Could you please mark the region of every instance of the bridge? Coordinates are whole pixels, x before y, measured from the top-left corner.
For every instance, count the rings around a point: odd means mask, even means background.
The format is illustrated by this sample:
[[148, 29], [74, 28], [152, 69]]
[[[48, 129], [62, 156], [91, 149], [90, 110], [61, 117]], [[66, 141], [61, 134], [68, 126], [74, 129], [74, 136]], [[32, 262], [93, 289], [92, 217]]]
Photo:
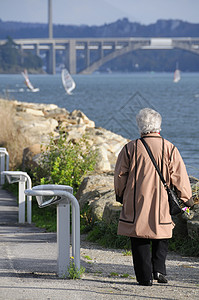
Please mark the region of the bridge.
[[[115, 58], [140, 49], [148, 50], [157, 49], [161, 50], [166, 49], [179, 49], [191, 52], [199, 55], [199, 38], [191, 38], [187, 37], [177, 38], [141, 38], [130, 37], [122, 38], [56, 38], [48, 37], [50, 38], [36, 39], [14, 39], [14, 41], [18, 46], [21, 52], [26, 51], [33, 51], [36, 55], [41, 56], [41, 52], [45, 52], [47, 60], [47, 72], [51, 74], [56, 74], [56, 51], [60, 51], [64, 56], [64, 63], [71, 74], [81, 73], [82, 74], [89, 74], [95, 71], [102, 65]], [[77, 70], [77, 64], [81, 59], [83, 67], [81, 70]], [[7, 40], [0, 40], [0, 45], [4, 44]]]

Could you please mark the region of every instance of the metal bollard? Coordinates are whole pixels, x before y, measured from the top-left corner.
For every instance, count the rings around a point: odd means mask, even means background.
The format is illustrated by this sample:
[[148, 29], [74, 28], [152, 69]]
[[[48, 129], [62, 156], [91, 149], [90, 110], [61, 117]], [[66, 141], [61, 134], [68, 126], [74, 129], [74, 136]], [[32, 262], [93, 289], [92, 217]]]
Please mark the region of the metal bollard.
[[[39, 185], [41, 186], [36, 186], [31, 189], [25, 191], [26, 195], [36, 196], [39, 208], [43, 208], [55, 204], [57, 205], [57, 272], [59, 277], [63, 277], [63, 276], [68, 274], [68, 268], [70, 265], [70, 202], [72, 205], [72, 255], [74, 258], [75, 267], [79, 270], [80, 268], [80, 213], [79, 204], [77, 200], [73, 195], [73, 190], [70, 186], [60, 185]], [[50, 200], [44, 198], [51, 196]]]
[[[19, 186], [19, 194], [18, 199], [19, 203], [19, 207], [18, 222], [21, 223], [25, 223], [25, 194], [24, 192], [26, 188], [26, 182], [27, 184], [27, 188], [30, 189], [31, 189], [32, 185], [31, 179], [27, 173], [26, 172], [18, 171], [4, 171], [2, 172], [6, 177], [7, 179], [10, 184], [17, 182], [18, 182]], [[31, 196], [27, 196], [27, 221], [30, 225], [31, 224], [32, 216], [32, 198]]]
[[9, 155], [6, 149], [7, 148], [0, 148], [0, 170], [1, 174], [0, 179], [0, 185], [3, 185], [5, 182], [5, 176], [3, 175], [3, 171], [8, 171], [9, 169]]

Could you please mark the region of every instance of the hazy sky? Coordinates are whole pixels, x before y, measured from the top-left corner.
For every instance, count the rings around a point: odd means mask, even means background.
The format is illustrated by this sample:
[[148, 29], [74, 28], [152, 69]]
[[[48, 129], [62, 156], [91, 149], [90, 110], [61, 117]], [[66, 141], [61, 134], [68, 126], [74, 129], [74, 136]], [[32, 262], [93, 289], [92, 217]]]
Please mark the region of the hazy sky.
[[[78, 25], [82, 24], [91, 25], [102, 25], [105, 23], [110, 23], [122, 18], [127, 17], [130, 21], [145, 24], [155, 23], [159, 19], [178, 19], [194, 23], [199, 23], [199, 0], [69, 0], [52, 0], [53, 12], [53, 24], [71, 24]], [[47, 23], [48, 19], [48, 0], [0, 0], [0, 19], [4, 21], [14, 21]]]

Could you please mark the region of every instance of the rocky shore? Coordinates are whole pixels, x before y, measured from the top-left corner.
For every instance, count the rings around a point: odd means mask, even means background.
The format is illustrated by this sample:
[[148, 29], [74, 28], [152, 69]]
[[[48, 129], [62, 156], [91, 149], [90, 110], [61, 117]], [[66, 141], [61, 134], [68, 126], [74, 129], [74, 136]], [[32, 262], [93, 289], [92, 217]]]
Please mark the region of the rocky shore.
[[24, 161], [28, 163], [28, 159], [35, 156], [40, 150], [40, 145], [45, 144], [49, 142], [49, 136], [51, 133], [54, 137], [58, 136], [58, 131], [61, 127], [68, 135], [67, 140], [75, 142], [79, 140], [84, 134], [88, 135], [91, 148], [94, 147], [98, 149], [99, 154], [99, 158], [97, 166], [97, 171], [102, 172], [109, 172], [114, 170], [114, 165], [119, 152], [128, 140], [114, 133], [103, 128], [96, 128], [94, 121], [90, 120], [84, 113], [78, 110], [74, 110], [73, 112], [69, 112], [64, 108], [60, 108], [54, 104], [42, 104], [13, 101], [12, 102], [16, 112], [15, 117], [15, 124], [20, 131], [21, 131], [28, 141], [28, 144], [24, 152]]
[[[61, 108], [54, 104], [43, 104], [14, 101], [9, 101], [0, 99], [0, 104], [12, 106], [14, 112], [13, 119], [14, 125], [23, 136], [25, 138], [26, 144], [23, 150], [23, 169], [35, 162], [41, 151], [41, 145], [49, 144], [50, 134], [56, 138], [61, 127], [67, 134], [68, 141], [77, 142], [85, 133], [89, 139], [89, 144], [91, 148], [97, 148], [99, 155], [96, 169], [96, 173], [84, 178], [82, 183], [76, 196], [79, 201], [81, 209], [87, 203], [90, 207], [94, 219], [99, 220], [103, 219], [107, 222], [113, 222], [118, 219], [119, 214], [121, 210], [121, 204], [116, 202], [113, 187], [113, 172], [117, 156], [121, 149], [128, 141], [127, 139], [103, 128], [95, 127], [95, 123], [86, 116], [83, 112], [76, 110], [69, 112], [65, 108]], [[199, 204], [197, 198], [195, 207], [190, 217], [182, 216], [176, 218], [176, 228], [183, 228], [183, 232], [188, 234], [192, 237], [199, 234]], [[199, 182], [192, 178], [192, 184], [198, 189]]]

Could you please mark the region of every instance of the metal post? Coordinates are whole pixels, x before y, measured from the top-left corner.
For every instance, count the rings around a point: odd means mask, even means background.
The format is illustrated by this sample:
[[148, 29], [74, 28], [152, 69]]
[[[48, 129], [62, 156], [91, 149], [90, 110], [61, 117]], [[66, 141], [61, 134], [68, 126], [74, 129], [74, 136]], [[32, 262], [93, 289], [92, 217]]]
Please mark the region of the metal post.
[[[32, 220], [32, 196], [27, 195], [27, 223], [31, 224]], [[31, 189], [32, 185], [31, 179], [29, 175], [27, 173], [25, 176], [27, 180], [27, 189]]]
[[21, 223], [25, 223], [25, 193], [24, 195], [25, 187], [25, 179], [23, 179], [21, 178], [19, 182], [19, 207], [18, 222]]
[[70, 210], [70, 204], [63, 204], [61, 203], [57, 205], [57, 264], [58, 276], [61, 277], [64, 275], [67, 275], [70, 262]]
[[1, 178], [0, 182], [2, 186], [4, 184], [5, 180], [3, 173], [3, 172], [5, 169], [5, 154], [1, 152], [0, 155], [0, 164]]
[[75, 246], [76, 248], [75, 241], [75, 209], [73, 204], [72, 206], [72, 256], [75, 257]]
[[3, 173], [6, 169], [6, 171], [9, 170], [9, 155], [6, 149], [7, 148], [0, 148], [0, 173], [1, 171], [0, 178], [0, 183], [2, 186], [5, 182], [5, 175]]

